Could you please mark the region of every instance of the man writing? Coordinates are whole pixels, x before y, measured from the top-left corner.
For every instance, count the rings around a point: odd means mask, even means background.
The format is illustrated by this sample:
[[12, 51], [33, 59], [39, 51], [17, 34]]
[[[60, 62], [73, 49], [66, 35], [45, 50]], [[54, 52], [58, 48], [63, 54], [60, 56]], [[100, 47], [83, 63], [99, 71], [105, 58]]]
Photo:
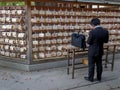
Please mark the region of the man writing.
[[102, 64], [103, 48], [103, 44], [108, 42], [109, 36], [109, 34], [107, 30], [106, 30], [101, 26], [100, 25], [100, 20], [97, 18], [93, 18], [90, 23], [93, 29], [93, 30], [90, 31], [89, 36], [87, 42], [89, 44], [88, 55], [88, 67], [89, 65], [88, 73], [88, 77], [84, 77], [85, 79], [86, 80], [92, 82], [94, 81], [94, 71], [95, 65], [96, 63], [96, 68], [97, 76], [96, 76], [98, 81], [101, 81], [102, 73]]

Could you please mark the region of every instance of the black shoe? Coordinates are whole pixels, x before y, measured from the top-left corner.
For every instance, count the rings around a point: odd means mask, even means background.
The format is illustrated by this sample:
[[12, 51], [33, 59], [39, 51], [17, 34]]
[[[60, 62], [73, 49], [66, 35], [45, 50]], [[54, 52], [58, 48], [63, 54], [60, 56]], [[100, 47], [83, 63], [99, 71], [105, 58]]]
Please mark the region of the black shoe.
[[97, 81], [101, 82], [101, 77], [100, 77], [96, 79], [98, 80]]
[[88, 81], [93, 82], [93, 79], [89, 79], [88, 77], [84, 77], [84, 79]]
[[101, 82], [101, 79], [96, 79], [100, 82]]
[[101, 82], [101, 79], [94, 78], [96, 79], [93, 80]]

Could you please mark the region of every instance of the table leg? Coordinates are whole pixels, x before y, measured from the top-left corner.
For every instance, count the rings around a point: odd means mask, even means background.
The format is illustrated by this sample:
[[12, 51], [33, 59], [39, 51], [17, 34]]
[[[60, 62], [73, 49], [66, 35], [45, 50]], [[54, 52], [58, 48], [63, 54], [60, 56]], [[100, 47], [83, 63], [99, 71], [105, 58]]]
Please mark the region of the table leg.
[[70, 62], [69, 57], [69, 51], [71, 50], [67, 50], [67, 74], [69, 74], [69, 66]]
[[73, 51], [72, 55], [73, 53], [72, 60], [72, 79], [74, 79], [74, 72], [75, 66], [74, 68], [75, 60], [75, 50], [73, 50]]
[[114, 63], [115, 55], [116, 45], [114, 45], [113, 52], [112, 63], [111, 70], [112, 72], [114, 67]]
[[105, 68], [107, 68], [108, 58], [108, 52], [109, 46], [107, 46], [107, 50], [105, 60]]

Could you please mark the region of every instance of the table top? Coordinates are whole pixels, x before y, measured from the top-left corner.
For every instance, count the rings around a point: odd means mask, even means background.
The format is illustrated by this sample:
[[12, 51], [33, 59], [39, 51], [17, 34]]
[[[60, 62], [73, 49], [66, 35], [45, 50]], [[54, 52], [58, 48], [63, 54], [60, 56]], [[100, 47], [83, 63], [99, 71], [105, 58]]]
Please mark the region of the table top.
[[[66, 49], [68, 50], [69, 49], [76, 49], [83, 50], [81, 48], [73, 46], [74, 45], [68, 44], [70, 45], [66, 45], [61, 48]], [[111, 42], [104, 44], [104, 48], [106, 46], [120, 46], [120, 43], [109, 43]], [[87, 47], [87, 49], [88, 49], [88, 48]]]

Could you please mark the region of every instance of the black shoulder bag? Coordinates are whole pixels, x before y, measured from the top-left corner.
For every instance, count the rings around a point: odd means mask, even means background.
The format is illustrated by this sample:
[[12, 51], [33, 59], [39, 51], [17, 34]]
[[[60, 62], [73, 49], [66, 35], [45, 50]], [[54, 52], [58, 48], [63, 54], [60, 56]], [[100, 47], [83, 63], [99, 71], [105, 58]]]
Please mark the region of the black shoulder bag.
[[73, 33], [71, 36], [71, 45], [81, 48], [84, 50], [86, 47], [85, 35], [79, 33], [79, 32], [77, 33]]

